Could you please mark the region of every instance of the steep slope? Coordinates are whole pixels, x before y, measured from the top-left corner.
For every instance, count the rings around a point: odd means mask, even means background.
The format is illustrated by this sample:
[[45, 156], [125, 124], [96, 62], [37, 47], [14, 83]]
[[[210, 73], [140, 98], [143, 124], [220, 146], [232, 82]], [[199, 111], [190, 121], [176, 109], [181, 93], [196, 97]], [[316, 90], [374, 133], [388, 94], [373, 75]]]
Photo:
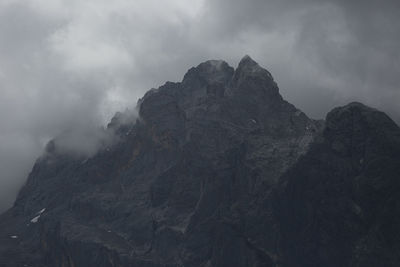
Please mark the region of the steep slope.
[[328, 114], [325, 128], [320, 139], [312, 145], [310, 150], [286, 175], [284, 189], [279, 196], [282, 200], [280, 208], [282, 232], [286, 259], [289, 266], [400, 266], [400, 131], [397, 125], [383, 113], [358, 103], [352, 103], [344, 107], [335, 109]]
[[[399, 129], [391, 120], [381, 113], [358, 104], [336, 109], [328, 115], [326, 127], [320, 122], [309, 119], [305, 114], [283, 99], [270, 73], [247, 56], [241, 60], [236, 70], [223, 61], [207, 61], [188, 71], [180, 83], [169, 82], [157, 89], [150, 90], [138, 103], [139, 118], [134, 122], [122, 114], [115, 115], [107, 129], [119, 136], [113, 145], [108, 145], [89, 159], [72, 157], [60, 151], [56, 140], [48, 145], [46, 153], [37, 161], [13, 208], [0, 217], [0, 266], [130, 266], [360, 266], [371, 257], [379, 261], [385, 259], [389, 266], [395, 263], [397, 238], [393, 235], [391, 251], [388, 243], [379, 236], [383, 228], [397, 229], [397, 221], [396, 198], [399, 156]], [[385, 211], [378, 209], [384, 205]]]

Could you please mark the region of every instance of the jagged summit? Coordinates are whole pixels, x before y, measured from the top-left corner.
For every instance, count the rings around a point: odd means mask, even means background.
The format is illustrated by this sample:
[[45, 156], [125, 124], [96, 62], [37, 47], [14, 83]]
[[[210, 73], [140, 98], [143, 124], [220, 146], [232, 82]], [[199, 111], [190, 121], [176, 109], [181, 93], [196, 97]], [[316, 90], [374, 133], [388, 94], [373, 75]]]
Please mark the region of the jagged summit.
[[[167, 83], [156, 90], [146, 93], [145, 97], [140, 101], [140, 115], [150, 121], [157, 121], [162, 125], [160, 117], [165, 117], [169, 114], [180, 113], [186, 120], [203, 119], [206, 113], [211, 118], [222, 120], [235, 120], [235, 124], [245, 127], [249, 120], [256, 120], [262, 129], [273, 127], [281, 129], [282, 134], [290, 134], [304, 131], [306, 124], [311, 124], [305, 116], [297, 116], [293, 119], [294, 114], [298, 111], [294, 106], [286, 102], [279, 93], [279, 89], [269, 72], [247, 56], [239, 64], [236, 70], [228, 65], [224, 60], [210, 60], [190, 69], [185, 75], [181, 83]], [[164, 107], [170, 111], [163, 114], [153, 106], [160, 108]], [[167, 124], [167, 128], [173, 124]]]
[[237, 80], [243, 79], [243, 77], [257, 77], [262, 79], [273, 80], [271, 73], [265, 69], [260, 66], [257, 62], [253, 60], [250, 56], [246, 55], [240, 61], [236, 70], [234, 79]]
[[200, 64], [196, 67], [190, 69], [185, 75], [183, 79], [182, 83], [185, 84], [193, 82], [193, 80], [197, 80], [197, 82], [216, 83], [220, 83], [224, 84], [228, 83], [232, 76], [234, 71], [234, 69], [228, 65], [225, 61], [219, 60], [209, 60]]
[[202, 79], [209, 83], [220, 83], [227, 84], [233, 77], [233, 82], [237, 83], [239, 79], [250, 78], [259, 78], [273, 81], [271, 73], [262, 67], [248, 55], [245, 55], [241, 60], [238, 65], [236, 69], [232, 68], [229, 64], [222, 60], [209, 60], [204, 62], [200, 64], [196, 67], [190, 69], [185, 75], [182, 83], [186, 83], [189, 79], [190, 82], [193, 79]]
[[12, 209], [0, 216], [0, 266], [30, 266], [51, 267], [71, 266], [126, 267], [196, 266], [219, 267], [265, 266], [269, 267], [348, 266], [399, 266], [400, 242], [399, 178], [400, 168], [400, 130], [379, 112], [357, 103], [335, 109], [328, 115], [326, 124], [311, 119], [280, 96], [278, 87], [270, 73], [246, 55], [235, 70], [223, 61], [210, 60], [190, 69], [181, 82], [168, 82], [157, 89], [150, 90], [138, 102], [139, 119], [127, 112], [117, 114], [107, 127], [118, 134], [117, 140], [86, 160], [55, 155], [48, 160], [37, 160]]
[[239, 67], [242, 66], [246, 65], [249, 66], [259, 66], [258, 63], [253, 60], [249, 55], [245, 55], [240, 61], [238, 65]]

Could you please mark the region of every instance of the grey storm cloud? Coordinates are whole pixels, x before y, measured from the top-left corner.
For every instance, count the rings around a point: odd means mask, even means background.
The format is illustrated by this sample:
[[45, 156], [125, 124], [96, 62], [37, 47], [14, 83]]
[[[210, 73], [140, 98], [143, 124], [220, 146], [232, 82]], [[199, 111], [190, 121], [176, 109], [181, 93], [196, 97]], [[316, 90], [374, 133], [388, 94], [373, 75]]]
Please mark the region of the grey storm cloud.
[[[75, 131], [63, 144], [69, 149], [78, 150], [91, 130], [106, 124], [116, 111], [134, 107], [137, 100], [148, 89], [159, 86], [168, 80], [179, 81], [187, 69], [207, 59], [223, 59], [235, 66], [243, 55], [249, 54], [274, 75], [284, 97], [314, 118], [322, 118], [334, 106], [357, 100], [388, 112], [396, 121], [400, 121], [400, 95], [398, 75], [400, 71], [400, 53], [398, 49], [400, 34], [400, 1], [289, 0], [168, 0], [164, 1], [148, 0], [0, 0], [0, 211], [10, 206], [35, 161], [49, 140], [66, 132]], [[94, 152], [95, 142], [88, 147], [82, 146], [83, 150]]]

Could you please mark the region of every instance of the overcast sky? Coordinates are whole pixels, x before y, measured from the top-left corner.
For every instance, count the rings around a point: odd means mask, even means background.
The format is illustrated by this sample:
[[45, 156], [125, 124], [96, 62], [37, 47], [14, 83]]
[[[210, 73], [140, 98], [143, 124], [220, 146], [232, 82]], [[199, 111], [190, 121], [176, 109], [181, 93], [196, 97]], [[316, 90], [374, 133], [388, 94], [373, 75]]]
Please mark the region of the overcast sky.
[[10, 206], [18, 190], [23, 183], [35, 160], [41, 154], [44, 145], [50, 138], [70, 129], [80, 129], [105, 124], [115, 111], [134, 106], [138, 98], [148, 89], [159, 86], [166, 81], [180, 81], [187, 69], [209, 59], [223, 59], [235, 67], [241, 57], [248, 54], [271, 72], [277, 81], [283, 96], [313, 118], [323, 118], [332, 107], [356, 100], [386, 111], [398, 122], [400, 121], [400, 90], [399, 85], [400, 63], [400, 0], [375, 1], [363, 0], [197, 0], [0, 0], [0, 210]]

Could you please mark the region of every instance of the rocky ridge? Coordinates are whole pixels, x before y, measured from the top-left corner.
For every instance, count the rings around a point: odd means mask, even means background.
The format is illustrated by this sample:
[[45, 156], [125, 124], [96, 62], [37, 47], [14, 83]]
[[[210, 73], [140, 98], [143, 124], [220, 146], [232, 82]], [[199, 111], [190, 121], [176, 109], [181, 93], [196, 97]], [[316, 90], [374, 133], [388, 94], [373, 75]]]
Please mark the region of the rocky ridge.
[[211, 60], [189, 70], [180, 83], [168, 82], [159, 88], [150, 90], [138, 103], [139, 118], [135, 121], [120, 113], [109, 123], [108, 130], [118, 134], [118, 142], [102, 149], [90, 159], [73, 158], [58, 151], [56, 141], [36, 163], [13, 207], [0, 217], [0, 266], [121, 266], [398, 266], [400, 262], [400, 208], [399, 184], [400, 170], [400, 128], [383, 113], [358, 103], [336, 108], [328, 114], [326, 121], [315, 121], [283, 99], [271, 74], [246, 55], [235, 70], [223, 61]]

